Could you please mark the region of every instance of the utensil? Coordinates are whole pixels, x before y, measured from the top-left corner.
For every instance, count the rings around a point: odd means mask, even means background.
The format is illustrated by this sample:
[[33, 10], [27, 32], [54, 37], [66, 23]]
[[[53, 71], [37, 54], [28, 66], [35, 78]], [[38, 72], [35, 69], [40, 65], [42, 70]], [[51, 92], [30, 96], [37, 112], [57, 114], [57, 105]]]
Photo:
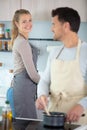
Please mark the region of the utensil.
[[44, 110], [47, 114], [48, 115], [50, 116], [50, 112], [49, 112], [45, 102], [43, 98], [43, 96], [41, 99], [43, 103], [44, 107]]
[[49, 111], [48, 110], [47, 106], [46, 105], [44, 109], [48, 116], [50, 116], [51, 115]]

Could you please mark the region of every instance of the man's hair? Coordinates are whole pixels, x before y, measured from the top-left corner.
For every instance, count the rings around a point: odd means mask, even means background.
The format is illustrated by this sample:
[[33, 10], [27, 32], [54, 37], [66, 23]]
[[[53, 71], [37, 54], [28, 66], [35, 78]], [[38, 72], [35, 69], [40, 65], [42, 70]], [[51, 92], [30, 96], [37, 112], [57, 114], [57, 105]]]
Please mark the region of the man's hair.
[[71, 8], [67, 7], [60, 7], [52, 10], [52, 15], [51, 13], [52, 17], [58, 16], [58, 20], [63, 23], [65, 22], [69, 22], [70, 26], [72, 31], [77, 33], [79, 29], [81, 20], [80, 21], [80, 17], [77, 11]]

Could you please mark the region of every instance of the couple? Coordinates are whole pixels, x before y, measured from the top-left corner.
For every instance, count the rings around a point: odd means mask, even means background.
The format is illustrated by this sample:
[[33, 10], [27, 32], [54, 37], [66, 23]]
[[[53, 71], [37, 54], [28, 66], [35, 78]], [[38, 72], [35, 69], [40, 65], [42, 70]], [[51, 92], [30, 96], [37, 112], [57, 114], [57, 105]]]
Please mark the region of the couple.
[[[15, 12], [13, 23], [14, 26], [12, 36], [14, 36], [13, 40], [12, 38], [13, 44], [14, 66], [14, 72], [13, 85], [12, 83], [13, 89], [13, 94], [15, 113], [17, 117], [21, 117], [36, 118], [35, 104], [35, 100], [36, 86], [38, 83], [38, 89], [37, 91], [38, 97], [36, 101], [36, 107], [39, 109], [44, 110], [44, 106], [48, 104], [48, 97], [50, 97], [50, 102], [48, 107], [49, 111], [61, 111], [67, 113], [67, 121], [70, 122], [86, 123], [87, 119], [87, 111], [86, 113], [87, 107], [87, 43], [81, 40], [78, 36], [78, 32], [80, 25], [80, 17], [77, 11], [71, 8], [67, 7], [62, 7], [52, 10], [52, 31], [54, 34], [54, 40], [62, 41], [63, 45], [60, 49], [53, 49], [48, 58], [46, 69], [43, 75], [40, 77], [36, 71], [36, 70], [35, 66], [37, 57], [36, 56], [36, 49], [32, 50], [34, 48], [28, 42], [28, 34], [31, 30], [32, 26], [32, 21], [31, 14], [26, 10], [21, 9]], [[82, 114], [85, 114], [85, 116], [81, 118]], [[15, 31], [17, 31], [16, 35]]]

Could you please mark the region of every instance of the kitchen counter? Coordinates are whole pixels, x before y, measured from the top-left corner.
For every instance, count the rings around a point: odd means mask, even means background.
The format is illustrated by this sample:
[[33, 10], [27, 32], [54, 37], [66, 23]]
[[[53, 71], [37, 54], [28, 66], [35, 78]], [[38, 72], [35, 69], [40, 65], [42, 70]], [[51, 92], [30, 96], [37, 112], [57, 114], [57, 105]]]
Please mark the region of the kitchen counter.
[[[16, 120], [18, 121], [14, 121], [13, 124], [13, 130], [73, 130], [78, 127], [77, 125], [73, 125], [65, 124], [65, 127], [61, 128], [63, 127], [59, 128], [55, 128], [49, 127], [44, 126], [42, 121], [28, 121], [20, 120]], [[0, 128], [0, 130], [1, 130], [1, 129]]]
[[[30, 121], [26, 120], [28, 121], [22, 120], [15, 120], [15, 122], [14, 120], [12, 124], [13, 126], [12, 130], [73, 130], [78, 127], [80, 126], [72, 124], [71, 125], [67, 124], [66, 123], [64, 127], [54, 128], [55, 127], [51, 128], [53, 127], [48, 127], [44, 126], [42, 121]], [[2, 122], [0, 122], [0, 130], [2, 130]]]

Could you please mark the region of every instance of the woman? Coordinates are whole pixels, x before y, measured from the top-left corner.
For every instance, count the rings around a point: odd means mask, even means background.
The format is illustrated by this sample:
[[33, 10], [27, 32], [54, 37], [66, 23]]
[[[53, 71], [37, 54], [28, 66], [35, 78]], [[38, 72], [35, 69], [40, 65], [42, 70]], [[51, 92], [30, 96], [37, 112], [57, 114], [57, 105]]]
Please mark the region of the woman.
[[20, 9], [15, 12], [12, 23], [12, 38], [13, 48], [14, 66], [14, 76], [12, 84], [13, 89], [13, 93], [14, 105], [16, 117], [33, 118], [37, 118], [35, 105], [36, 87], [37, 83], [38, 83], [40, 78], [39, 74], [38, 74], [36, 69], [37, 55], [37, 49], [31, 45], [29, 44], [28, 37], [29, 32], [31, 32], [32, 26], [32, 17], [29, 11], [24, 9]]

